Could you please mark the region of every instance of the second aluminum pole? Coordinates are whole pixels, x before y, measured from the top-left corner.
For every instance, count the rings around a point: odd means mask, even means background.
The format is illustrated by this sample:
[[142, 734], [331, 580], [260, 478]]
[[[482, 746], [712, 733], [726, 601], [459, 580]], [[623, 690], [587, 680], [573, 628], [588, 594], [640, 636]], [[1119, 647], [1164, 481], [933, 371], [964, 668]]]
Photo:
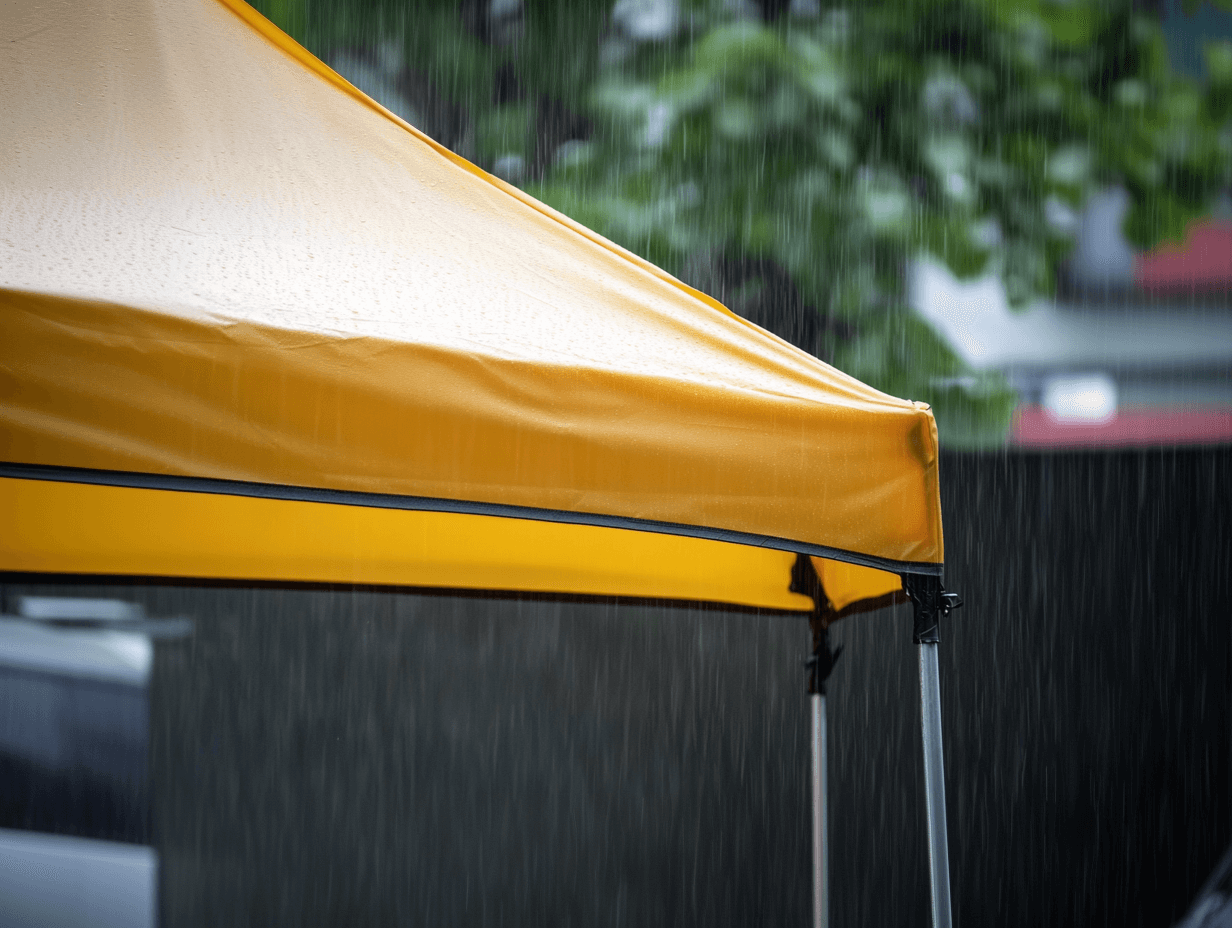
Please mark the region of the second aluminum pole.
[[951, 905], [941, 720], [941, 712], [937, 642], [922, 642], [917, 645], [919, 665], [921, 702], [921, 718], [923, 745], [932, 909], [932, 925], [936, 928], [951, 928]]
[[828, 843], [827, 812], [827, 801], [826, 696], [822, 693], [815, 693], [811, 696], [812, 708], [812, 794], [813, 815], [814, 915], [813, 921], [815, 928], [829, 928]]
[[813, 652], [806, 664], [810, 669], [808, 687], [812, 712], [812, 729], [811, 736], [812, 758], [811, 796], [812, 804], [813, 883], [813, 928], [829, 928], [829, 848], [828, 844], [826, 684], [842, 647], [831, 651], [827, 627], [821, 614], [814, 614], [811, 623], [813, 638]]
[[913, 637], [918, 650], [921, 702], [921, 721], [925, 774], [925, 786], [933, 928], [951, 928], [951, 909], [939, 677], [938, 654], [940, 620], [962, 604], [957, 595], [945, 592], [939, 576], [905, 574], [903, 578], [904, 588], [914, 607]]

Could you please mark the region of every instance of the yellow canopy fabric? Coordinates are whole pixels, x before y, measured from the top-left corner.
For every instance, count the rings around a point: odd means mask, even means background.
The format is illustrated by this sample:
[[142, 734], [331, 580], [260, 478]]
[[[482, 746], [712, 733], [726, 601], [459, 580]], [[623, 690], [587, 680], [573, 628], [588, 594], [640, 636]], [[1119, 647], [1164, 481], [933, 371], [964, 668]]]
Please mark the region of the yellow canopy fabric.
[[811, 558], [824, 601], [817, 604], [828, 622], [854, 614], [906, 601], [900, 577], [895, 574], [855, 564], [829, 559]]
[[[0, 33], [9, 38], [0, 81], [0, 298], [0, 462], [54, 468], [243, 482], [247, 485], [397, 496], [402, 511], [448, 503], [458, 512], [687, 534], [836, 558], [888, 570], [938, 571], [943, 558], [935, 424], [927, 406], [883, 395], [728, 312], [717, 303], [446, 151], [342, 81], [239, 0], [96, 0], [55, 4], [21, 0], [0, 7]], [[0, 569], [17, 569], [11, 545], [0, 549]], [[26, 492], [5, 478], [9, 500]]]
[[788, 589], [795, 555], [788, 552], [695, 538], [602, 527], [447, 512], [407, 510], [4, 477], [0, 481], [0, 564], [9, 571], [29, 572], [405, 586], [706, 601], [773, 610], [811, 611], [815, 601]]

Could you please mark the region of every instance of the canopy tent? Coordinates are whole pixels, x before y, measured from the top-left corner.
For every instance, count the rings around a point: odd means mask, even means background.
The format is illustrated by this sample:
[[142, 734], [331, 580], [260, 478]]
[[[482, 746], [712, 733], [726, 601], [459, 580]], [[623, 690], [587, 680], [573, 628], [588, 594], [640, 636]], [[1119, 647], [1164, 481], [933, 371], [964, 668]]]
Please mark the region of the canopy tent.
[[730, 313], [723, 306], [452, 154], [354, 89], [239, 0], [117, 0], [111, 3], [9, 4], [0, 13], [9, 59], [0, 73], [0, 118], [9, 142], [0, 153], [0, 397], [0, 571], [419, 585], [712, 600], [765, 609], [810, 610], [814, 601], [789, 588], [797, 556], [815, 559], [820, 611], [832, 618], [899, 594], [899, 575], [939, 579], [943, 557], [935, 423], [927, 406], [881, 394]]

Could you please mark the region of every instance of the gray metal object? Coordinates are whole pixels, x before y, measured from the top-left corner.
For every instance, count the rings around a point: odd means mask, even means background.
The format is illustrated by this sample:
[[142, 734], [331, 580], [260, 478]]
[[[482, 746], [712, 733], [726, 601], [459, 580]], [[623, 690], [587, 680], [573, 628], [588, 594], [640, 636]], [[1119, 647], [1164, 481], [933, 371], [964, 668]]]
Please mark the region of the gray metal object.
[[1232, 928], [1232, 846], [1226, 852], [1207, 881], [1200, 890], [1193, 904], [1182, 921], [1176, 924], [1175, 928]]
[[814, 914], [813, 921], [815, 928], [829, 928], [829, 862], [827, 800], [827, 755], [826, 696], [822, 693], [814, 693], [811, 698], [812, 706], [812, 794], [813, 816]]
[[932, 921], [933, 928], [951, 928], [951, 909], [941, 716], [937, 642], [920, 642], [917, 646], [919, 665], [921, 701], [921, 716], [926, 788]]

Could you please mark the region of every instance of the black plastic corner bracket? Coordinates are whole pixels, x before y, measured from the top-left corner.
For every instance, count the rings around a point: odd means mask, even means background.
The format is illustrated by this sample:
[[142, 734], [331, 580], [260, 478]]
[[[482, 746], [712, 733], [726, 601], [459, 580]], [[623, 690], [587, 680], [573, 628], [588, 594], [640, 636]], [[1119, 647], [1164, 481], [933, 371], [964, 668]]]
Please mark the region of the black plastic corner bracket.
[[825, 695], [827, 681], [843, 649], [842, 644], [836, 649], [831, 649], [827, 627], [815, 621], [812, 625], [814, 650], [812, 654], [804, 663], [809, 672], [807, 692], [811, 695]]
[[916, 644], [935, 644], [940, 642], [940, 620], [962, 605], [962, 601], [957, 594], [944, 591], [940, 577], [920, 574], [902, 574], [903, 587], [914, 608], [914, 620], [913, 639]]

